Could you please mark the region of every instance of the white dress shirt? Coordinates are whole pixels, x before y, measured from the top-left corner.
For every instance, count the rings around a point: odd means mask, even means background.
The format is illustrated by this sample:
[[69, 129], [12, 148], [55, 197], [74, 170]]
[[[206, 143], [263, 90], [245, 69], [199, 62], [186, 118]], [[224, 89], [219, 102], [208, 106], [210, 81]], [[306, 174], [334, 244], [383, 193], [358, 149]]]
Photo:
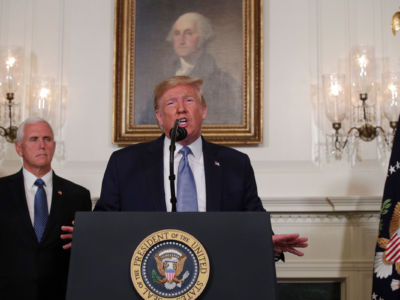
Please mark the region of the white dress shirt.
[[[38, 187], [34, 183], [38, 178], [30, 172], [23, 167], [23, 173], [25, 190], [26, 198], [29, 214], [31, 219], [32, 225], [34, 225], [34, 200]], [[48, 173], [41, 177], [45, 184], [44, 189], [46, 193], [47, 204], [48, 208], [48, 213], [50, 213], [52, 196], [53, 186], [53, 173], [51, 169]]]
[[[189, 164], [192, 170], [194, 176], [196, 187], [198, 206], [200, 212], [206, 212], [206, 190], [205, 179], [204, 162], [202, 148], [202, 140], [200, 136], [195, 142], [188, 146], [191, 150], [192, 154], [188, 155]], [[168, 137], [165, 137], [164, 142], [163, 158], [164, 170], [164, 186], [166, 206], [168, 212], [172, 211], [171, 196], [170, 184], [169, 175], [169, 148], [171, 141]], [[178, 165], [183, 155], [178, 152], [183, 146], [177, 143], [176, 142], [176, 147], [174, 159], [174, 173], [176, 177], [175, 184], [175, 192], [177, 185], [177, 175]]]

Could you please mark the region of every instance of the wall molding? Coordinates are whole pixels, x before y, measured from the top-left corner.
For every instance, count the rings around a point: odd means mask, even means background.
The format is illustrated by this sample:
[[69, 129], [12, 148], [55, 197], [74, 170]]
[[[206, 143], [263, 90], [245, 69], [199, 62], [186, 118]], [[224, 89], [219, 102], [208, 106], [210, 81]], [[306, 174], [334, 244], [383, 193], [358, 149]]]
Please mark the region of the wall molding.
[[381, 197], [375, 196], [344, 196], [342, 197], [279, 197], [267, 198], [269, 197], [262, 198], [263, 205], [267, 211], [272, 212], [352, 212], [356, 211], [361, 212], [379, 212], [381, 205]]

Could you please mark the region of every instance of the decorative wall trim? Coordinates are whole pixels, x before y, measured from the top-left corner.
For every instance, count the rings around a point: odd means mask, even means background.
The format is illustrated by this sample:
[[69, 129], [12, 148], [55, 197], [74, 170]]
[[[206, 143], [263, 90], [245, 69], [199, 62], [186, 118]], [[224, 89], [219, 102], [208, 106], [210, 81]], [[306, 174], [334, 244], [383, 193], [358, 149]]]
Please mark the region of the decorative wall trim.
[[333, 271], [341, 273], [351, 271], [351, 272], [362, 271], [372, 271], [373, 267], [373, 262], [368, 260], [352, 261], [335, 260], [329, 261], [319, 261], [303, 260], [301, 261], [293, 261], [284, 263], [280, 262], [276, 264], [278, 274], [280, 274], [279, 278], [290, 277], [291, 272], [299, 272], [303, 274], [303, 276], [297, 274], [296, 278], [297, 277], [305, 277], [303, 278], [311, 277], [306, 273], [313, 272], [321, 272], [325, 273]]
[[291, 198], [287, 197], [277, 198], [263, 198], [262, 201], [263, 205], [267, 211], [272, 212], [335, 212], [358, 211], [368, 211], [375, 212], [380, 211], [381, 202], [381, 198], [372, 196], [367, 197], [357, 196], [348, 196], [344, 197], [307, 197]]
[[374, 224], [378, 222], [380, 217], [379, 212], [363, 213], [355, 213], [348, 212], [344, 213], [338, 213], [316, 214], [312, 214], [308, 213], [304, 214], [295, 214], [289, 213], [283, 214], [271, 213], [271, 222], [277, 224], [286, 224], [299, 223], [304, 224], [317, 223], [338, 224], [346, 224], [351, 221], [353, 224], [360, 223], [370, 223]]

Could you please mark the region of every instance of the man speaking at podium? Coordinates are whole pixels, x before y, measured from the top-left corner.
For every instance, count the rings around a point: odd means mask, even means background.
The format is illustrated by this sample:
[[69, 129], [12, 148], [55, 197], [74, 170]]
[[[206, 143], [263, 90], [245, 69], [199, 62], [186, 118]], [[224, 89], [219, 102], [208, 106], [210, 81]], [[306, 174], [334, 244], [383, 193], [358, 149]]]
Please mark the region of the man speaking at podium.
[[[177, 211], [265, 211], [258, 196], [254, 173], [248, 156], [234, 149], [207, 142], [201, 135], [202, 122], [207, 118], [207, 106], [201, 90], [203, 80], [182, 76], [174, 76], [158, 84], [154, 93], [154, 109], [158, 123], [164, 134], [155, 141], [133, 145], [114, 152], [111, 156], [104, 175], [100, 200], [96, 203], [95, 211], [172, 211], [171, 192], [169, 178], [169, 147], [171, 143], [171, 137], [170, 132], [177, 120], [180, 127], [184, 128], [187, 133], [186, 137], [177, 143], [174, 159], [174, 174], [177, 174]], [[299, 238], [298, 234], [273, 235], [274, 249], [276, 255], [286, 251], [298, 255], [304, 255], [295, 247], [307, 247], [306, 238]], [[67, 232], [74, 229], [63, 227]]]

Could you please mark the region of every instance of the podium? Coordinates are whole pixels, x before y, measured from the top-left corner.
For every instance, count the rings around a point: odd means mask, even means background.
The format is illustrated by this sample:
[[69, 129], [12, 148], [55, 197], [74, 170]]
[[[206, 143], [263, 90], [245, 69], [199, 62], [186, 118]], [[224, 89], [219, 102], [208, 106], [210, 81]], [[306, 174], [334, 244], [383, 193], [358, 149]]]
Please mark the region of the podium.
[[[276, 276], [271, 232], [270, 215], [265, 212], [209, 212], [205, 213], [127, 212], [77, 212], [75, 219], [75, 225], [68, 280], [67, 300], [108, 299], [116, 300], [123, 299], [143, 299], [136, 290], [131, 278], [131, 263], [135, 250], [149, 235], [162, 230], [178, 230], [189, 234], [199, 241], [204, 247], [209, 259], [209, 275], [207, 284], [198, 299], [276, 299]], [[164, 299], [148, 294], [148, 299]], [[184, 296], [176, 299], [192, 299]]]

